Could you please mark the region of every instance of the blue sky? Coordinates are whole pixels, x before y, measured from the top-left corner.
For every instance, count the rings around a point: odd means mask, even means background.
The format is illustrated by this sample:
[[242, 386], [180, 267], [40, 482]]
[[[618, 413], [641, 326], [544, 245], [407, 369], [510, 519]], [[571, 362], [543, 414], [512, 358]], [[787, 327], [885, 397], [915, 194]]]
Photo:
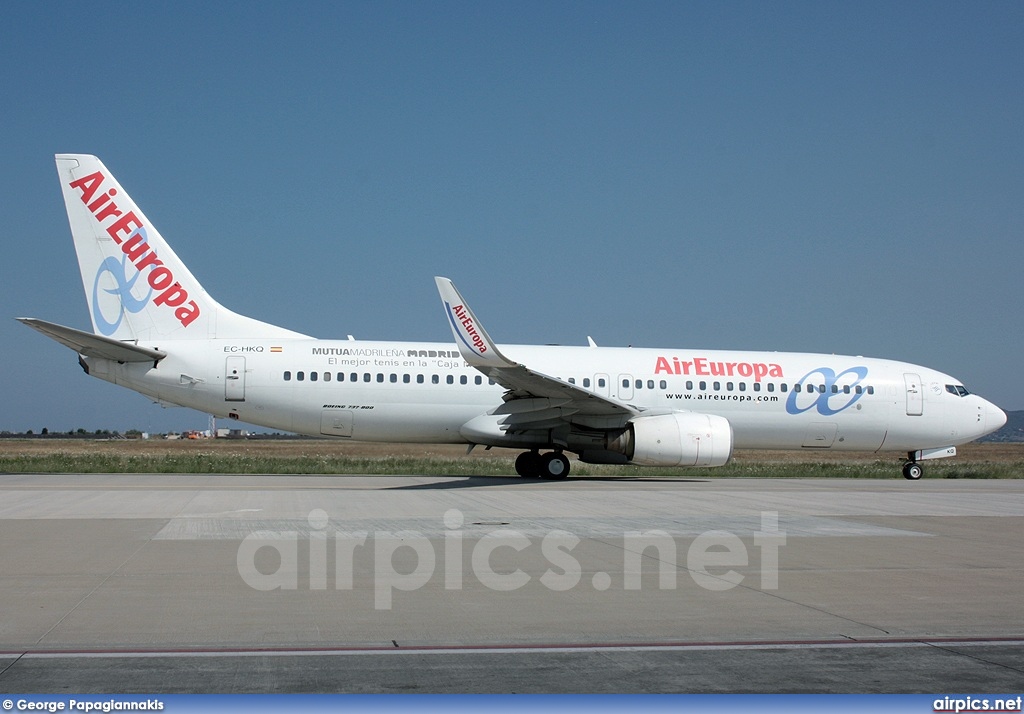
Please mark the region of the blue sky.
[[900, 359], [946, 371], [1006, 409], [1023, 409], [1021, 279], [1024, 256], [1024, 3], [671, 2], [642, 3], [571, 2], [85, 3], [9, 2], [0, 11], [0, 115], [4, 132], [1, 366], [5, 375], [0, 430], [96, 428], [161, 430], [206, 427], [203, 414], [151, 405], [145, 398], [83, 375], [71, 353], [11, 319], [27, 315], [88, 329], [89, 320], [52, 158], [58, 152], [97, 153], [216, 299], [241, 313], [321, 337], [451, 340], [431, 277], [451, 276], [498, 342], [585, 344], [588, 333], [601, 344], [849, 353]]

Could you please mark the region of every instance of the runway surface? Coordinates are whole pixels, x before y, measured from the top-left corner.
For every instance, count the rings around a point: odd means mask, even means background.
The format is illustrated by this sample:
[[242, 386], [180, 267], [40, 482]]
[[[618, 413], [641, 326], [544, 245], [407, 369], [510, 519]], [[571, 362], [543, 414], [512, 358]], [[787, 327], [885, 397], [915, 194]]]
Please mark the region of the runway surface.
[[932, 481], [580, 478], [558, 483], [496, 478], [390, 476], [80, 475], [0, 475], [0, 689], [9, 692], [185, 692], [332, 691], [439, 692], [872, 692], [1017, 691], [1024, 680], [1024, 481]]

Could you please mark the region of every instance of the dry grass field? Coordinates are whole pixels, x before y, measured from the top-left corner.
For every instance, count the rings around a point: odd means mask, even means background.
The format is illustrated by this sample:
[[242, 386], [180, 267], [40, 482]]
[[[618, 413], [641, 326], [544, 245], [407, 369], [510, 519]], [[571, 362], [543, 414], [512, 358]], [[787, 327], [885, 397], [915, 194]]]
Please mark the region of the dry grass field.
[[[468, 457], [464, 446], [449, 445], [374, 444], [305, 439], [199, 440], [98, 440], [59, 439], [1, 439], [0, 444], [0, 472], [19, 473], [139, 472], [144, 473], [267, 473], [320, 474], [347, 473], [461, 475], [514, 475], [513, 462], [516, 450], [476, 448]], [[795, 476], [898, 477], [900, 455], [810, 451], [738, 451], [728, 466], [701, 473], [711, 476], [746, 476], [791, 477]], [[957, 457], [926, 463], [926, 478], [1024, 478], [1024, 444], [973, 444], [961, 446]], [[574, 462], [574, 475], [694, 476], [695, 470], [605, 466], [594, 466]]]

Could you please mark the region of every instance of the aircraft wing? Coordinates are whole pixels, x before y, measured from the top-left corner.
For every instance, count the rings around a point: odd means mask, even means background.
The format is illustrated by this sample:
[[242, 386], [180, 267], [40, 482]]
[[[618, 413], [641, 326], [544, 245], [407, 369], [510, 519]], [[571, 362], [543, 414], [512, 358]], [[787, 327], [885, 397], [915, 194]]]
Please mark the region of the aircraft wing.
[[504, 396], [506, 404], [495, 412], [509, 416], [504, 423], [514, 422], [516, 430], [546, 428], [575, 421], [611, 427], [616, 424], [622, 424], [640, 413], [639, 409], [536, 371], [509, 359], [502, 354], [451, 281], [443, 277], [434, 277], [455, 339], [464, 359], [472, 366], [508, 390]]
[[165, 352], [139, 346], [135, 344], [121, 341], [34, 318], [15, 318], [20, 322], [38, 331], [84, 356], [114, 360], [120, 362], [156, 362], [167, 356]]

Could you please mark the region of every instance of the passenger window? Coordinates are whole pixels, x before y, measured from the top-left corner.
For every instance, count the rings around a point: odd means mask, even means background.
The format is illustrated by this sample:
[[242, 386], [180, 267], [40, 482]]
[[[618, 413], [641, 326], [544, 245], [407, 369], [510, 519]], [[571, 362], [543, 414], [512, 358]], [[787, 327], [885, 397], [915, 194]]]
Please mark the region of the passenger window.
[[397, 383], [398, 381], [398, 375], [394, 373], [391, 373], [389, 379], [391, 383]]
[[861, 386], [859, 384], [855, 389], [856, 394], [861, 394], [863, 390]]
[[833, 394], [838, 394], [839, 390], [838, 385], [833, 384], [831, 390]]
[[606, 386], [606, 382], [605, 378], [600, 378], [598, 381], [598, 385], [600, 388], [604, 388]]
[[371, 382], [373, 376], [369, 373], [364, 373], [363, 378], [363, 382], [367, 383]]
[[296, 377], [297, 381], [304, 381], [305, 377], [305, 373], [303, 371], [299, 371], [298, 373], [297, 371]]
[[590, 378], [584, 378], [583, 381], [583, 385], [585, 388], [589, 388], [591, 386], [591, 382]]
[[692, 390], [693, 388], [693, 384], [692, 380], [687, 380], [685, 386], [687, 390]]
[[625, 388], [629, 388], [629, 380], [627, 379], [623, 379], [622, 383], [622, 387]]
[[474, 381], [475, 385], [482, 385], [482, 376], [477, 375], [476, 377], [475, 375]]
[[719, 391], [721, 390], [721, 386], [720, 382], [716, 381], [713, 383], [713, 387], [714, 391]]
[[851, 393], [851, 389], [849, 385], [844, 385], [844, 389], [843, 387], [844, 394], [849, 394]]
[[801, 393], [802, 389], [801, 385], [798, 383], [794, 386], [793, 391], [797, 393]]
[[780, 390], [782, 393], [786, 393], [788, 391], [788, 387], [787, 383], [781, 383], [780, 386]]
[[323, 375], [323, 380], [326, 382], [330, 382], [332, 377], [331, 373], [327, 372], [326, 371]]
[[343, 382], [345, 377], [344, 373], [340, 372], [336, 374], [336, 381], [341, 382]]
[[767, 386], [767, 391], [769, 392], [773, 392], [775, 391], [775, 387], [774, 383], [768, 383]]
[[667, 389], [667, 383], [665, 380], [661, 380], [659, 384], [659, 388], [665, 390], [663, 389]]
[[291, 381], [292, 377], [292, 375], [291, 371], [285, 371], [283, 375], [284, 382], [285, 381]]
[[740, 392], [746, 391], [746, 384], [744, 383], [739, 383], [738, 386]]
[[569, 377], [567, 381], [570, 384], [576, 385], [576, 379], [573, 377]]
[[868, 386], [867, 388], [867, 392], [869, 395], [873, 395], [874, 393], [874, 387], [872, 386]]
[[650, 389], [654, 389], [654, 380], [648, 380], [647, 383], [647, 388]]
[[468, 383], [468, 379], [466, 375], [462, 375], [461, 377], [460, 375], [460, 384], [465, 385]]
[[432, 376], [432, 384], [440, 384], [439, 375], [435, 374], [433, 375]]
[[423, 384], [425, 380], [424, 375], [419, 373], [416, 377], [416, 383], [419, 384]]
[[310, 382], [314, 382], [318, 381], [318, 373], [316, 372], [311, 372], [309, 376], [310, 376]]
[[377, 383], [383, 383], [384, 381], [384, 374], [382, 373], [377, 373], [376, 378]]
[[706, 385], [707, 385], [706, 381], [700, 381], [699, 384], [699, 389], [702, 391], [706, 391], [707, 387]]
[[731, 382], [727, 382], [726, 385], [726, 390], [729, 391], [733, 391], [734, 384]]
[[447, 375], [446, 380], [447, 384], [451, 385], [454, 384], [454, 376], [452, 375]]
[[753, 385], [753, 391], [758, 392], [762, 391], [761, 390], [761, 383], [757, 382], [756, 381]]
[[358, 380], [358, 374], [356, 373], [351, 373], [350, 376], [350, 381], [354, 383], [359, 381]]

